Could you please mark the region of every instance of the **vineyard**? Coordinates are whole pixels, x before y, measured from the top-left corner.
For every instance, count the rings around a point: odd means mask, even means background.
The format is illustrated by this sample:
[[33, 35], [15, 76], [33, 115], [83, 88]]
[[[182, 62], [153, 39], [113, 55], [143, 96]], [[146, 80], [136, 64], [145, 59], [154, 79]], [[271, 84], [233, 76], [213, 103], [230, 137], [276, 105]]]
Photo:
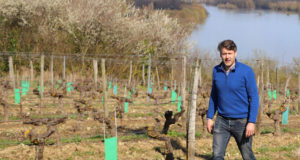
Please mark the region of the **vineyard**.
[[[175, 159], [182, 160], [187, 158], [192, 150], [195, 154], [195, 159], [210, 159], [212, 150], [212, 135], [208, 134], [205, 127], [209, 96], [210, 96], [211, 82], [203, 78], [204, 74], [211, 75], [210, 71], [206, 71], [200, 66], [205, 65], [205, 60], [197, 61], [189, 59], [182, 55], [165, 56], [135, 55], [120, 56], [116, 55], [102, 55], [98, 57], [91, 55], [63, 55], [24, 53], [2, 53], [0, 59], [1, 68], [0, 111], [0, 160], [19, 159], [101, 159], [131, 159], [142, 159], [146, 160], [161, 159]], [[260, 108], [257, 126], [257, 131], [254, 137], [253, 148], [257, 159], [300, 159], [300, 123], [297, 90], [289, 87], [290, 78], [287, 78], [284, 87], [275, 89], [265, 85], [260, 72], [256, 72], [260, 94]], [[226, 159], [241, 159], [241, 156], [233, 138], [229, 142], [226, 154]], [[194, 125], [194, 142], [190, 141], [191, 129]], [[195, 116], [195, 125], [190, 119]], [[194, 145], [191, 149], [190, 143]], [[215, 61], [216, 65], [220, 61]]]

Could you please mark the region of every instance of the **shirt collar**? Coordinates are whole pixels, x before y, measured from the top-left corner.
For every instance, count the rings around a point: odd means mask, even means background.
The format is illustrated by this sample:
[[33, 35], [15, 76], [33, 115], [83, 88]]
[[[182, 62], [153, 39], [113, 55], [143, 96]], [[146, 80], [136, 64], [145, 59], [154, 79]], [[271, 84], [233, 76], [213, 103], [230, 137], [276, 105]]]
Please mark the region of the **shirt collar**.
[[[236, 67], [236, 64], [234, 64], [230, 69], [229, 71], [235, 71]], [[224, 67], [225, 66], [221, 65], [221, 69], [225, 72], [227, 72]]]
[[[236, 58], [235, 60], [235, 64], [230, 68], [230, 71], [235, 71], [238, 66], [238, 62]], [[226, 73], [226, 71], [224, 67], [223, 66], [223, 62], [221, 62], [219, 66], [220, 69]]]

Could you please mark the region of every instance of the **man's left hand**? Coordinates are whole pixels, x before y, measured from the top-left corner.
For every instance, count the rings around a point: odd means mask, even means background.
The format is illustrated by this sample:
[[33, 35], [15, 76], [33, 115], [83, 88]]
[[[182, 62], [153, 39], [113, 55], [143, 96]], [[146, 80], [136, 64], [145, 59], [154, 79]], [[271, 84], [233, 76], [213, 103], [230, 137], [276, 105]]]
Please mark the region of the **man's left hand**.
[[253, 135], [254, 135], [255, 129], [255, 123], [253, 123], [249, 122], [246, 127], [246, 138], [248, 138]]

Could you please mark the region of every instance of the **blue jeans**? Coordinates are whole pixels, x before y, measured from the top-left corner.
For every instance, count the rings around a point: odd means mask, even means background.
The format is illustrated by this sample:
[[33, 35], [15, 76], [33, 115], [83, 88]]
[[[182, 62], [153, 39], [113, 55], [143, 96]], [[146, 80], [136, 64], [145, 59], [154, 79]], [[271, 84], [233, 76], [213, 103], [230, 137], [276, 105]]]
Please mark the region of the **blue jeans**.
[[213, 132], [213, 158], [211, 159], [215, 160], [224, 159], [226, 148], [231, 136], [233, 136], [234, 137], [242, 156], [244, 160], [254, 160], [256, 159], [253, 153], [252, 148], [252, 136], [248, 138], [245, 137], [245, 131], [247, 123], [247, 118], [238, 119], [226, 118], [218, 115], [215, 122]]

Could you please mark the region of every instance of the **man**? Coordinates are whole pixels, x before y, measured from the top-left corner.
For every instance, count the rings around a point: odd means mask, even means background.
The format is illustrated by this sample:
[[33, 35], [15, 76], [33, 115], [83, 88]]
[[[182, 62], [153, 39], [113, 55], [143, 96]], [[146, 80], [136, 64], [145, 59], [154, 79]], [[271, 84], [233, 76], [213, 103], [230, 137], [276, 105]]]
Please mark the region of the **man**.
[[[225, 40], [218, 44], [218, 48], [222, 62], [213, 68], [213, 76], [212, 87], [207, 116], [207, 131], [213, 135], [213, 160], [224, 159], [226, 148], [231, 136], [233, 136], [244, 159], [249, 160], [255, 159], [252, 149], [252, 136], [254, 133], [256, 120], [259, 104], [259, 99], [254, 72], [250, 67], [237, 61], [236, 59], [237, 53], [237, 48], [235, 43], [231, 40]], [[212, 121], [217, 110], [217, 113], [215, 123]]]

